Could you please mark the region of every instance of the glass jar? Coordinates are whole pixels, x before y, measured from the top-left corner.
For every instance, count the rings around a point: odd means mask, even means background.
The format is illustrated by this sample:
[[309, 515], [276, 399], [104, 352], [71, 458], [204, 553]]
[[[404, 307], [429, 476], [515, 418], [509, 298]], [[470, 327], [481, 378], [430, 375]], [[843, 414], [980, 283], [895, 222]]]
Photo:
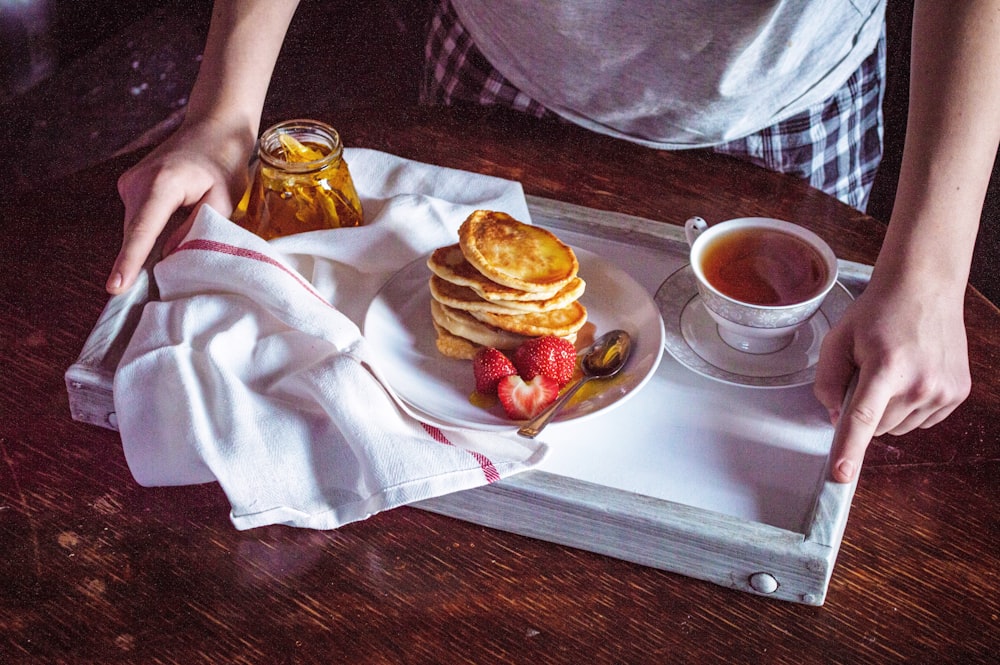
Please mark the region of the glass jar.
[[332, 127], [316, 120], [297, 119], [279, 123], [265, 130], [258, 141], [256, 155], [251, 163], [250, 185], [234, 216], [234, 221], [265, 239], [269, 239], [307, 231], [359, 226], [364, 223], [362, 207], [347, 165], [342, 156], [343, 150], [339, 135]]

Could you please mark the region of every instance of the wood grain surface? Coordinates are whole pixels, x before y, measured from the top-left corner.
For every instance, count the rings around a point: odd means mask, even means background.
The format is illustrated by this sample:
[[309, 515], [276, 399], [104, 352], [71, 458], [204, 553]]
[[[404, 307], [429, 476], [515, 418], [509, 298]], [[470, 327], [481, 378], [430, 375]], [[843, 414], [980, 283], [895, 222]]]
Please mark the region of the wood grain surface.
[[[406, 507], [328, 533], [273, 527], [238, 533], [228, 521], [228, 505], [217, 485], [143, 489], [132, 480], [116, 433], [71, 420], [62, 373], [75, 359], [107, 299], [102, 287], [119, 243], [122, 212], [114, 180], [138, 155], [126, 155], [66, 178], [3, 194], [0, 327], [0, 663], [486, 663], [682, 663], [693, 662], [790, 663], [991, 662], [1000, 651], [998, 480], [1000, 377], [999, 311], [970, 289], [966, 301], [974, 392], [951, 418], [931, 430], [875, 440], [869, 451], [825, 605], [819, 608], [776, 602], [613, 559], [496, 531]], [[415, 159], [517, 179], [532, 194], [678, 224], [694, 213], [711, 220], [761, 214], [799, 221], [822, 233], [844, 259], [871, 263], [880, 245], [881, 225], [796, 181], [707, 153], [661, 153], [596, 136], [562, 124], [543, 124], [512, 113], [475, 109], [348, 112], [320, 117], [338, 127], [348, 145], [372, 147]]]

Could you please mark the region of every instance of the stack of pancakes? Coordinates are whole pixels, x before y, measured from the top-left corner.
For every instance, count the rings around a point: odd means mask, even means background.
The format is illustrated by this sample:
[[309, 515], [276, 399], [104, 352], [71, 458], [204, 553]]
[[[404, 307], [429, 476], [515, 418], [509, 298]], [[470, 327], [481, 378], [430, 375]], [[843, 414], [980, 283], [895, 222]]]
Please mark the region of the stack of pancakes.
[[519, 222], [505, 213], [479, 210], [468, 217], [459, 229], [459, 243], [434, 250], [427, 263], [433, 274], [430, 279], [431, 311], [437, 335], [437, 349], [448, 357], [470, 359], [482, 345], [512, 351], [529, 338], [552, 335], [575, 341], [576, 335], [587, 319], [587, 310], [578, 301], [585, 288], [585, 282], [577, 275], [579, 264], [573, 250], [547, 230]]

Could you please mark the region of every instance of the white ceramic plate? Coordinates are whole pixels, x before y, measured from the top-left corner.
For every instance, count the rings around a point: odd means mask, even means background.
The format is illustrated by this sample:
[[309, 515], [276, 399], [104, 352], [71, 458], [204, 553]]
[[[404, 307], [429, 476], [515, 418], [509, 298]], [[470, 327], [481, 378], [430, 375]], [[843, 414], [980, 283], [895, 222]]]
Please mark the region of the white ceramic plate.
[[[486, 409], [471, 403], [469, 398], [475, 388], [471, 362], [443, 357], [435, 347], [436, 336], [430, 312], [430, 295], [427, 283], [431, 274], [424, 257], [413, 262], [393, 276], [382, 288], [369, 307], [362, 329], [378, 359], [380, 369], [393, 390], [417, 415], [436, 422], [484, 430], [514, 430], [520, 423], [507, 419], [499, 405]], [[588, 308], [588, 328], [594, 332], [593, 336], [581, 333], [579, 343], [619, 327], [633, 335], [633, 351], [625, 368], [600, 391], [587, 391], [583, 399], [576, 399], [559, 414], [552, 425], [595, 415], [622, 403], [644, 385], [655, 371], [662, 357], [664, 342], [663, 322], [655, 304], [644, 288], [622, 270], [596, 255], [581, 249], [574, 249], [580, 263], [580, 275], [586, 282], [586, 291], [579, 301]]]
[[805, 385], [814, 381], [821, 341], [833, 324], [837, 322], [853, 299], [849, 292], [840, 283], [836, 283], [819, 310], [796, 334], [787, 347], [773, 353], [753, 354], [735, 349], [724, 342], [718, 334], [717, 325], [708, 313], [697, 292], [697, 282], [690, 265], [686, 265], [667, 278], [654, 296], [664, 321], [666, 348], [675, 359], [697, 373], [730, 384], [764, 388], [775, 388]]

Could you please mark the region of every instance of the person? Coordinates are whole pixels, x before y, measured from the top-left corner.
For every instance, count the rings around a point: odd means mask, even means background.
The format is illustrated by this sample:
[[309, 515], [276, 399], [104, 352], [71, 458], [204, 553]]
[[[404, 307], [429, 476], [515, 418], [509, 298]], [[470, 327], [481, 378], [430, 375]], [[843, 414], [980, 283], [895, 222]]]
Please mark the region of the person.
[[[795, 172], [855, 207], [863, 208], [881, 149], [881, 78], [885, 0], [845, 3], [645, 1], [570, 3], [540, 0], [527, 8], [516, 0], [439, 0], [428, 45], [429, 64], [422, 91], [428, 101], [502, 103], [539, 116], [549, 115], [659, 149], [702, 147], [737, 155], [773, 169]], [[839, 427], [831, 453], [831, 478], [839, 483], [853, 480], [872, 437], [937, 425], [967, 397], [971, 384], [962, 307], [980, 215], [1000, 137], [1000, 0], [967, 0], [959, 4], [917, 0], [914, 8], [908, 121], [896, 199], [869, 285], [823, 340], [814, 391]], [[296, 0], [216, 0], [199, 74], [182, 123], [175, 133], [118, 179], [125, 210], [123, 243], [106, 286], [112, 295], [127, 291], [175, 211], [207, 203], [228, 214], [246, 187], [246, 165], [255, 140], [273, 67], [297, 4]], [[841, 406], [854, 376], [857, 386], [845, 411]]]

